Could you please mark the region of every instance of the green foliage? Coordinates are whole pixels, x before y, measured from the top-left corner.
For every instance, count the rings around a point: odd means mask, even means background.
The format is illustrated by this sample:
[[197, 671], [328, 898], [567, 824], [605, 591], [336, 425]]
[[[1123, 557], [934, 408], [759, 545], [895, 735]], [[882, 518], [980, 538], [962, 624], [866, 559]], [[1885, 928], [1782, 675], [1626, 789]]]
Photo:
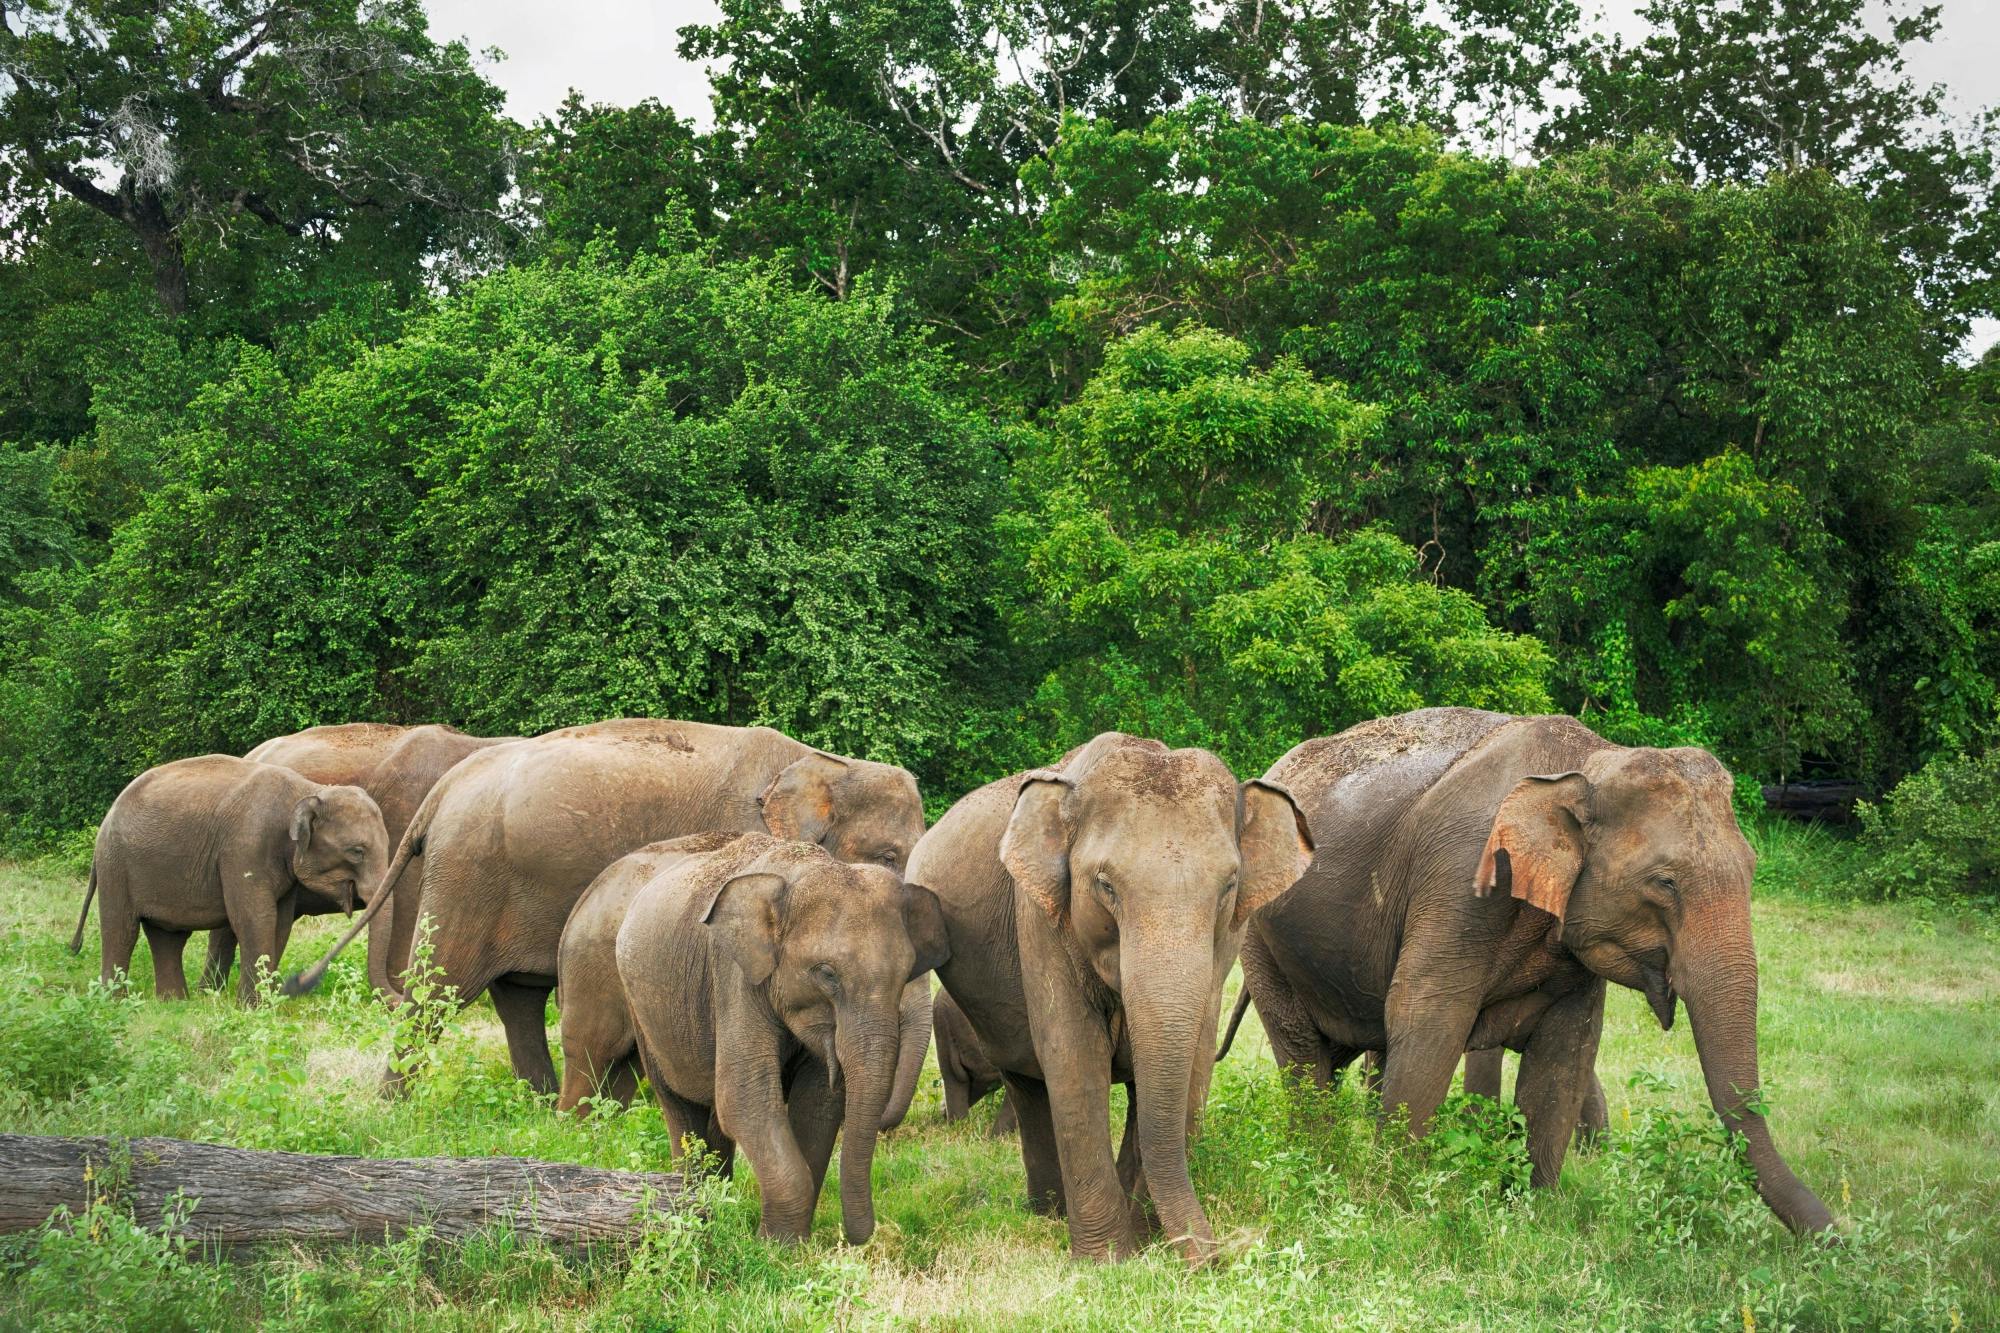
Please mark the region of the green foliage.
[[130, 1066], [126, 1045], [130, 1006], [109, 992], [94, 988], [82, 991], [47, 991], [36, 986], [32, 977], [18, 971], [6, 974], [9, 1002], [0, 1008], [0, 1085], [36, 1100], [62, 1100], [95, 1084], [117, 1078]]
[[1192, 326], [1174, 333], [1144, 331], [1111, 346], [1104, 367], [1017, 470], [1022, 501], [1001, 523], [1017, 573], [1005, 582], [1018, 598], [1008, 611], [1017, 641], [1034, 646], [1049, 667], [1024, 710], [1036, 744], [1053, 753], [1108, 727], [1214, 748], [1243, 772], [1259, 771], [1300, 739], [1377, 715], [1440, 702], [1534, 710], [1546, 705], [1544, 655], [1532, 641], [1494, 631], [1470, 596], [1423, 579], [1417, 553], [1379, 530], [1330, 537], [1314, 530], [1315, 502], [1351, 464], [1376, 416], [1287, 360], [1258, 371], [1244, 343]]
[[1858, 887], [1881, 896], [1938, 899], [1966, 895], [1991, 898], [2000, 890], [2000, 747], [1990, 747], [1974, 755], [1939, 755], [1900, 782], [1878, 802], [1858, 805], [1867, 846], [1874, 855], [1857, 880]]
[[241, 1307], [225, 1272], [204, 1258], [182, 1232], [196, 1206], [182, 1198], [169, 1205], [160, 1231], [141, 1227], [94, 1184], [90, 1203], [81, 1217], [62, 1207], [37, 1230], [18, 1260], [21, 1306], [34, 1327], [52, 1330], [142, 1330], [146, 1333], [186, 1333], [231, 1323], [241, 1318]]

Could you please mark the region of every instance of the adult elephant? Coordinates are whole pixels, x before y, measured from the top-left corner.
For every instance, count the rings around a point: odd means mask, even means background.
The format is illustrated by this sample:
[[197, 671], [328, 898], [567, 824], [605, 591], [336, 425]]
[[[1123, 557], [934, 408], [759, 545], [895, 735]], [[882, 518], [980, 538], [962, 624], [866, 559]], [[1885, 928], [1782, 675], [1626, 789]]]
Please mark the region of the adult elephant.
[[1462, 1052], [1507, 1047], [1522, 1053], [1515, 1097], [1527, 1120], [1534, 1184], [1553, 1185], [1590, 1089], [1608, 980], [1643, 991], [1664, 1028], [1685, 1003], [1712, 1103], [1726, 1125], [1744, 1136], [1761, 1196], [1786, 1224], [1801, 1231], [1829, 1227], [1830, 1213], [1780, 1158], [1756, 1102], [1759, 1085], [1756, 1036], [1757, 966], [1748, 912], [1754, 857], [1733, 816], [1731, 775], [1705, 750], [1618, 747], [1567, 716], [1517, 717], [1466, 709], [1430, 709], [1374, 721], [1295, 747], [1266, 776], [1294, 791], [1324, 850], [1297, 889], [1254, 918], [1242, 952], [1246, 981], [1280, 1064], [1305, 1070], [1323, 1084], [1364, 1050], [1384, 1050], [1383, 1105], [1406, 1108], [1412, 1134], [1425, 1132]]
[[[589, 883], [613, 861], [649, 843], [709, 831], [762, 832], [819, 845], [844, 862], [877, 864], [900, 874], [925, 825], [914, 777], [899, 767], [824, 753], [770, 729], [626, 718], [571, 728], [484, 749], [456, 766], [429, 792], [406, 832], [369, 916], [414, 887], [433, 930], [435, 967], [464, 1004], [489, 991], [506, 1030], [514, 1071], [542, 1093], [557, 1090], [544, 1019], [547, 998], [555, 983], [559, 940], [570, 910]], [[931, 1035], [928, 983], [912, 982], [902, 1008], [902, 1053], [885, 1125], [901, 1122]], [[310, 988], [365, 923], [358, 923], [320, 963], [287, 985], [293, 993]], [[419, 851], [424, 860], [414, 884], [409, 866]], [[402, 1081], [392, 1070], [385, 1081], [393, 1091]]]
[[[1067, 1211], [1073, 1254], [1100, 1259], [1134, 1254], [1145, 1233], [1144, 1200], [1148, 1192], [1166, 1234], [1192, 1263], [1214, 1253], [1214, 1237], [1188, 1176], [1187, 1139], [1208, 1091], [1222, 987], [1249, 913], [1287, 891], [1312, 856], [1305, 822], [1281, 787], [1262, 781], [1240, 784], [1214, 754], [1106, 732], [1053, 766], [994, 782], [961, 799], [925, 836], [911, 859], [909, 879], [932, 888], [942, 904], [950, 948], [939, 976], [1004, 1081], [1018, 1121], [1032, 1207]], [[1108, 1124], [1109, 1088], [1115, 1079], [1128, 1089], [1125, 1141], [1114, 1160]]]
[[[245, 758], [287, 768], [321, 784], [356, 786], [369, 793], [380, 808], [393, 852], [420, 804], [436, 781], [469, 754], [516, 737], [481, 738], [444, 725], [402, 726], [375, 722], [319, 726], [264, 741]], [[387, 910], [371, 922], [368, 947], [369, 977], [376, 991], [395, 999], [400, 978], [391, 975], [390, 958], [407, 956], [415, 922], [415, 907], [405, 902]], [[237, 944], [233, 931], [227, 925], [210, 932], [202, 984], [220, 987], [234, 964]], [[324, 914], [340, 910], [340, 904], [304, 891], [298, 897], [298, 915]]]

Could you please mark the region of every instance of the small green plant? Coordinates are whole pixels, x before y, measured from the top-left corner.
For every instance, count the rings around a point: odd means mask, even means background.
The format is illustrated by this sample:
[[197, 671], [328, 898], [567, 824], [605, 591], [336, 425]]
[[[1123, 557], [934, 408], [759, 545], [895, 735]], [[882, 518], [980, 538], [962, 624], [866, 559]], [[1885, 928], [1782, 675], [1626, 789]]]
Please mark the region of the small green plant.
[[114, 1203], [87, 1167], [92, 1195], [81, 1216], [61, 1208], [38, 1229], [20, 1264], [19, 1288], [32, 1327], [47, 1330], [158, 1330], [162, 1333], [222, 1327], [237, 1321], [226, 1271], [201, 1260], [185, 1230], [195, 1205], [179, 1194], [168, 1203], [159, 1231], [145, 1229]]
[[115, 1079], [130, 1064], [124, 1042], [131, 1003], [95, 983], [82, 990], [59, 990], [35, 987], [27, 977], [17, 975], [0, 984], [10, 998], [0, 1009], [0, 1088], [17, 1090], [36, 1100], [60, 1100], [95, 1084]]
[[1968, 897], [1993, 898], [2000, 890], [2000, 745], [1976, 756], [1939, 757], [1905, 778], [1878, 803], [1858, 803], [1866, 847], [1875, 853], [1858, 882], [1878, 896], [1935, 900]]

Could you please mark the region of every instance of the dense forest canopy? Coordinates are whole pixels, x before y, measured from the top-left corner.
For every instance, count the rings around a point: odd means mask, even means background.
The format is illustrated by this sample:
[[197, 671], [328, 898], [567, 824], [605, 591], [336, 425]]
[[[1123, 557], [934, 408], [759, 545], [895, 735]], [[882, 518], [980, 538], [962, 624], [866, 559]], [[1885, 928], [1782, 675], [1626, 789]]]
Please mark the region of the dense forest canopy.
[[1113, 726], [1212, 747], [1249, 775], [1301, 738], [1425, 703], [1574, 711], [1613, 738], [1708, 744], [1749, 780], [1846, 775], [1885, 795], [1871, 827], [1903, 850], [1905, 887], [1986, 883], [2000, 779], [2000, 356], [1967, 357], [1968, 329], [2000, 306], [1995, 118], [1954, 119], [1905, 54], [1940, 35], [1937, 9], [1839, 0], [1649, 0], [1634, 41], [1591, 32], [1575, 7], [1502, 0], [921, 0], [729, 0], [682, 45], [712, 71], [713, 124], [571, 96], [552, 117], [520, 126], [462, 45], [432, 35], [415, 0], [9, 0], [0, 25], [0, 835], [26, 844], [87, 825], [138, 768], [327, 720], [440, 720], [503, 734], [634, 712], [760, 724], [916, 768], [934, 801]]

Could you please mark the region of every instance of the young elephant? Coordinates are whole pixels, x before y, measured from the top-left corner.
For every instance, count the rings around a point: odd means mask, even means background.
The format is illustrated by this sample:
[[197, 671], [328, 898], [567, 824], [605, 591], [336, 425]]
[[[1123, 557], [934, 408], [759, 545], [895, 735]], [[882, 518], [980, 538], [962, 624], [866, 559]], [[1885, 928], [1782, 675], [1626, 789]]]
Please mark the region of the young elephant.
[[1553, 1185], [1591, 1094], [1607, 981], [1643, 991], [1664, 1029], [1685, 1004], [1712, 1103], [1725, 1124], [1743, 1136], [1761, 1197], [1794, 1230], [1820, 1230], [1832, 1224], [1828, 1209], [1779, 1156], [1757, 1103], [1757, 965], [1748, 911], [1755, 859], [1733, 816], [1731, 775], [1706, 750], [1615, 746], [1568, 717], [1516, 717], [1465, 709], [1429, 709], [1371, 722], [1294, 748], [1266, 775], [1294, 791], [1331, 855], [1322, 856], [1293, 893], [1256, 915], [1242, 951], [1245, 979], [1280, 1065], [1302, 1068], [1322, 1084], [1364, 1050], [1384, 1049], [1383, 1105], [1406, 1108], [1412, 1133], [1424, 1133], [1463, 1051], [1505, 1047], [1522, 1052], [1515, 1099], [1525, 1115], [1535, 1185]]
[[[1188, 1175], [1188, 1138], [1211, 1076], [1221, 992], [1249, 914], [1287, 891], [1309, 863], [1313, 846], [1287, 792], [1265, 781], [1240, 784], [1213, 754], [1107, 732], [1050, 768], [991, 783], [961, 800], [921, 839], [908, 876], [935, 889], [944, 910], [952, 956], [939, 975], [1002, 1076], [1017, 1115], [1032, 1207], [1067, 1210], [1073, 1254], [1100, 1259], [1133, 1254], [1145, 1231], [1143, 1195], [1148, 1192], [1166, 1234], [1192, 1263], [1208, 1258], [1216, 1242]], [[1114, 1161], [1108, 1123], [1109, 1088], [1114, 1078], [1129, 1088], [1125, 1143]]]
[[[949, 1123], [967, 1118], [971, 1107], [993, 1092], [1005, 1088], [1000, 1071], [985, 1054], [964, 1015], [945, 989], [938, 989], [933, 1002], [933, 1026], [937, 1058], [944, 1094], [944, 1118]], [[991, 1137], [1004, 1137], [1016, 1129], [1016, 1119], [1012, 1103], [1004, 1099], [989, 1132]]]
[[574, 1107], [604, 1076], [629, 1089], [634, 1057], [644, 1066], [677, 1147], [692, 1134], [727, 1163], [739, 1144], [755, 1169], [762, 1193], [761, 1234], [790, 1242], [806, 1237], [835, 1139], [840, 1136], [843, 1229], [849, 1243], [865, 1242], [874, 1229], [870, 1174], [876, 1137], [896, 1078], [904, 989], [948, 957], [937, 898], [880, 866], [845, 864], [817, 845], [746, 833], [700, 835], [651, 845], [609, 867], [587, 890], [563, 933], [559, 954], [565, 1083], [561, 1106]]
[[[444, 725], [405, 726], [376, 723], [353, 723], [317, 726], [264, 741], [244, 757], [290, 769], [320, 784], [357, 786], [368, 792], [380, 807], [392, 853], [426, 794], [439, 778], [469, 754], [517, 737], [478, 738]], [[397, 987], [389, 974], [390, 957], [407, 955], [414, 928], [413, 911], [398, 911], [408, 903], [393, 904], [370, 924], [368, 947], [370, 981], [377, 991], [394, 1001]], [[236, 938], [226, 926], [210, 932], [202, 985], [219, 986], [227, 977], [236, 957]], [[341, 911], [339, 903], [302, 893], [296, 907], [299, 916]], [[420, 874], [421, 856], [417, 855], [408, 874]]]
[[308, 891], [352, 911], [357, 899], [375, 893], [390, 853], [381, 811], [365, 791], [349, 786], [322, 786], [290, 770], [221, 754], [166, 763], [139, 776], [118, 796], [99, 830], [82, 914], [71, 947], [79, 951], [92, 897], [101, 893], [102, 978], [107, 982], [127, 969], [142, 925], [153, 955], [156, 993], [166, 999], [186, 996], [182, 956], [192, 930], [229, 928], [248, 950], [238, 993], [247, 1004], [256, 1002], [257, 962], [274, 971], [284, 950], [300, 893]]

